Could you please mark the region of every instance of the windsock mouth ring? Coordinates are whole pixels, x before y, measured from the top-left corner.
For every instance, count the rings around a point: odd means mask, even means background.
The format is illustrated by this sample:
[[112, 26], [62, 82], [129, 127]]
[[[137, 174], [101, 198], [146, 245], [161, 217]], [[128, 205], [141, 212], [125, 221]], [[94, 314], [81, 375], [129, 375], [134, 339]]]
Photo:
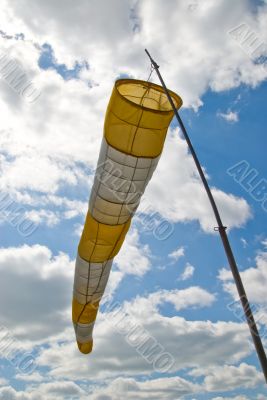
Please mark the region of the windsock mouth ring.
[[[115, 86], [118, 93], [124, 100], [139, 108], [145, 109], [152, 112], [168, 114], [173, 112], [172, 108], [162, 86], [156, 84], [151, 82], [141, 80], [131, 79], [120, 79], [115, 82]], [[168, 90], [170, 94], [175, 105], [176, 109], [180, 108], [182, 104], [182, 99], [174, 91]]]

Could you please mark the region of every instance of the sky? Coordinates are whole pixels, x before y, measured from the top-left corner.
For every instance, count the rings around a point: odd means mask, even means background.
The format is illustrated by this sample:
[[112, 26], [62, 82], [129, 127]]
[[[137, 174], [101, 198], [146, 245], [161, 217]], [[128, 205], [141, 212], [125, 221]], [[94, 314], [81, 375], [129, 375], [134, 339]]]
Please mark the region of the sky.
[[[184, 103], [180, 113], [194, 145], [222, 216], [266, 349], [267, 345], [267, 235], [266, 231], [267, 189], [266, 150], [267, 6], [265, 1], [239, 0], [232, 2], [225, 0], [56, 0], [0, 0], [0, 268], [1, 272], [0, 289], [0, 400], [70, 399], [115, 400], [125, 399], [176, 400], [263, 400], [267, 398], [266, 386], [238, 300], [235, 287], [205, 192], [176, 121], [172, 121], [158, 168], [148, 186], [122, 249], [114, 261], [110, 278], [94, 331], [94, 350], [89, 356], [78, 352], [71, 320], [71, 305], [75, 258], [87, 208], [102, 137], [105, 112], [115, 80], [124, 77], [147, 80], [151, 66], [143, 49], [148, 49], [158, 64], [168, 87], [180, 95]], [[167, 354], [165, 367], [143, 352], [136, 344], [138, 333], [148, 335], [159, 354]], [[27, 85], [22, 90], [17, 79], [22, 74]], [[158, 83], [155, 71], [150, 80]]]

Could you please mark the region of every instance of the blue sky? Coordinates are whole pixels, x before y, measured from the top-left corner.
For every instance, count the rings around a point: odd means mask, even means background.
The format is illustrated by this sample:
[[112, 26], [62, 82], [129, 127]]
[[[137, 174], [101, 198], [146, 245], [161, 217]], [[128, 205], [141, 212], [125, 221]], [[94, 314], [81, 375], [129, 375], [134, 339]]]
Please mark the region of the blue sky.
[[[31, 353], [35, 369], [23, 374], [18, 363], [10, 361], [2, 334], [0, 341], [0, 399], [25, 400], [46, 399], [80, 399], [107, 400], [128, 399], [201, 400], [264, 400], [267, 393], [258, 360], [236, 299], [236, 292], [218, 233], [213, 232], [215, 224], [206, 196], [175, 120], [171, 124], [161, 160], [145, 194], [126, 241], [115, 261], [107, 290], [114, 304], [121, 304], [120, 316], [130, 315], [129, 323], [136, 322], [154, 338], [175, 361], [168, 372], [160, 372], [129, 344], [125, 334], [119, 331], [115, 316], [103, 305], [94, 332], [94, 351], [87, 357], [78, 352], [71, 322], [71, 305], [74, 263], [102, 137], [104, 116], [115, 79], [121, 75], [147, 80], [150, 66], [143, 47], [148, 48], [158, 63], [168, 86], [182, 96], [185, 104], [180, 113], [206, 173], [228, 231], [233, 250], [262, 333], [267, 331], [266, 293], [267, 275], [267, 251], [266, 212], [261, 204], [227, 171], [243, 160], [256, 175], [254, 184], [266, 181], [266, 65], [256, 64], [245, 47], [227, 33], [242, 23], [262, 43], [267, 43], [265, 30], [267, 14], [265, 2], [236, 1], [231, 7], [227, 1], [144, 1], [82, 2], [79, 7], [71, 2], [33, 2], [30, 11], [23, 1], [12, 0], [1, 5], [1, 54], [7, 54], [27, 76], [41, 96], [31, 103], [11, 85], [1, 71], [0, 87], [2, 111], [0, 165], [0, 230], [1, 234], [0, 261], [1, 276], [0, 299], [5, 306], [1, 314], [0, 331], [12, 338], [17, 359]], [[153, 229], [146, 228], [145, 221], [154, 219], [166, 222], [174, 229], [168, 238], [160, 240]], [[29, 236], [21, 235], [22, 225], [17, 221], [28, 221], [35, 228]], [[5, 203], [8, 198], [11, 204], [8, 212]], [[154, 71], [151, 81], [158, 82]]]

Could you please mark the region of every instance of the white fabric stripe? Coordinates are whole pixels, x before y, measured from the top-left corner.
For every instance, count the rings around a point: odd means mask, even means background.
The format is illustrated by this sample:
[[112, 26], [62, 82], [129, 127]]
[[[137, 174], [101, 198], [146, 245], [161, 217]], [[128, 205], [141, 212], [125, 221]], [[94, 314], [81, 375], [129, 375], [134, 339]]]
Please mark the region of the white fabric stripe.
[[109, 270], [108, 273], [103, 274], [101, 277], [92, 279], [91, 277], [88, 281], [88, 279], [83, 277], [77, 276], [75, 278], [74, 287], [75, 285], [75, 290], [76, 290], [82, 294], [87, 295], [85, 294], [92, 295], [93, 295], [96, 290], [97, 286], [98, 287], [100, 291], [103, 287], [105, 287], [108, 280], [109, 274]]
[[103, 137], [97, 169], [89, 203], [89, 210], [93, 217], [98, 221], [105, 224], [115, 225], [125, 223], [135, 212], [139, 204], [140, 199], [148, 183], [151, 178], [159, 160], [160, 156], [155, 158], [147, 158], [131, 156], [123, 153], [113, 148], [108, 144]]
[[75, 334], [76, 332], [76, 338], [78, 342], [82, 343], [86, 343], [92, 341], [92, 335], [94, 326], [94, 322], [93, 322], [89, 324], [85, 324], [77, 323], [79, 324], [74, 324]]
[[92, 303], [100, 300], [104, 292], [109, 276], [113, 260], [109, 260], [102, 263], [91, 263], [84, 260], [77, 253], [76, 261], [74, 283], [73, 291], [73, 295], [80, 304]]
[[104, 291], [100, 291], [91, 296], [88, 296], [81, 294], [78, 292], [74, 290], [73, 291], [73, 296], [80, 304], [84, 305], [90, 303], [94, 303], [100, 301], [103, 295]]

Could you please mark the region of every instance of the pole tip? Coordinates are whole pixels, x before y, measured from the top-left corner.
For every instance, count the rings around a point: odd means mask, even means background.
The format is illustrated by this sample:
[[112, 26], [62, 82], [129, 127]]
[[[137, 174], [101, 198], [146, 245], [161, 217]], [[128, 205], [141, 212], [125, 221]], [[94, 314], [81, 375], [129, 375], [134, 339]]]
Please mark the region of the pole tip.
[[145, 52], [146, 52], [151, 62], [154, 67], [154, 68], [158, 69], [159, 67], [159, 66], [152, 58], [150, 54], [146, 48], [145, 47]]

